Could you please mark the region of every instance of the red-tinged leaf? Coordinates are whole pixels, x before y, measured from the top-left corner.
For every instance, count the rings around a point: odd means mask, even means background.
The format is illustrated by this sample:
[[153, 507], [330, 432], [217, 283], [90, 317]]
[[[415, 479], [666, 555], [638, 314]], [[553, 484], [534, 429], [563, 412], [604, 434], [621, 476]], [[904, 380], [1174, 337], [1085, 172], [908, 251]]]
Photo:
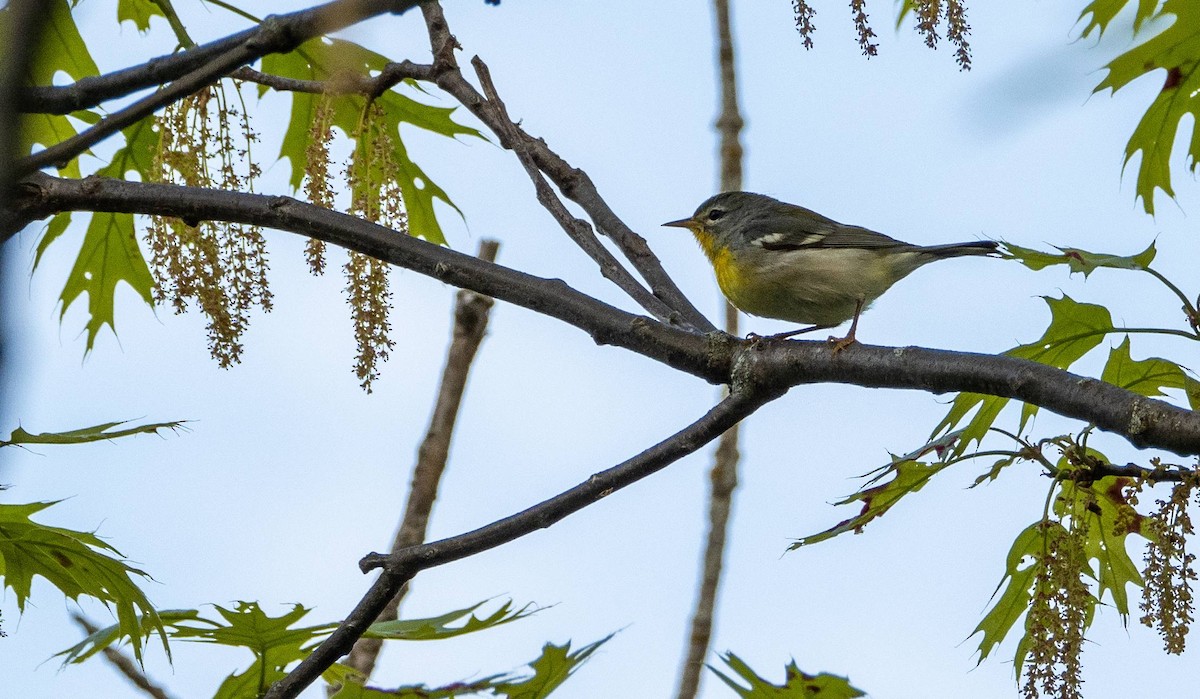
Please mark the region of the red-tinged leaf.
[[1098, 268], [1106, 268], [1130, 270], [1146, 270], [1154, 259], [1157, 252], [1153, 241], [1145, 250], [1134, 255], [1126, 256], [1103, 253], [1095, 253], [1071, 247], [1056, 247], [1058, 254], [1044, 252], [1007, 243], [1004, 247], [1006, 253], [1029, 268], [1035, 270], [1041, 270], [1054, 265], [1065, 264], [1070, 268], [1071, 273], [1083, 273], [1085, 277]]

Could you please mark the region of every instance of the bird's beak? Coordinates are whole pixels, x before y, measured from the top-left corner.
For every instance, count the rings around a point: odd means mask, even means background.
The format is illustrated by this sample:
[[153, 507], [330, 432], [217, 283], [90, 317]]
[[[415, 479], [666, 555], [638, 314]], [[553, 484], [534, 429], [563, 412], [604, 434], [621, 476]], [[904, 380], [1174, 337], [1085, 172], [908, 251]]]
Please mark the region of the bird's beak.
[[672, 227], [692, 229], [696, 225], [692, 217], [660, 224], [665, 227]]

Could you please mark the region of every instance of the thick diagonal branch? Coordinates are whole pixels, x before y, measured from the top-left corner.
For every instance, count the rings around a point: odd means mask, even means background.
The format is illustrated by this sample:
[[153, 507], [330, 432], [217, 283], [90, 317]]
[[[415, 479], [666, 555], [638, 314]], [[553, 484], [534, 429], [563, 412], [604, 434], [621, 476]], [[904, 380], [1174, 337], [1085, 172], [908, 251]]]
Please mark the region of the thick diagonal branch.
[[[419, 448], [405, 510], [393, 542], [392, 551], [397, 552], [425, 541], [429, 520], [443, 473], [448, 460], [451, 441], [470, 369], [486, 331], [493, 302], [490, 297], [460, 289], [456, 299], [451, 341], [437, 397], [426, 436]], [[355, 644], [345, 663], [367, 677], [371, 676], [382, 647], [382, 639], [362, 638]], [[398, 591], [380, 613], [378, 621], [389, 621], [398, 618], [399, 606], [408, 589], [406, 585]], [[490, 262], [494, 261], [499, 244], [493, 240], [483, 240], [477, 257]]]
[[747, 346], [753, 349], [768, 383], [783, 388], [810, 383], [841, 383], [869, 387], [911, 389], [933, 393], [972, 392], [1020, 400], [1123, 436], [1138, 448], [1158, 448], [1184, 455], [1200, 455], [1200, 413], [1139, 395], [1114, 385], [1027, 360], [1006, 356], [927, 349], [871, 346], [858, 343], [835, 355], [826, 342], [784, 341], [746, 341], [721, 333], [698, 334], [626, 312], [579, 292], [563, 282], [533, 276], [416, 239], [363, 220], [286, 197], [91, 177], [80, 180], [58, 178], [38, 173], [21, 182], [14, 194], [14, 209], [0, 212], [0, 231], [62, 211], [99, 211], [170, 216], [189, 221], [215, 220], [254, 225], [305, 235], [562, 320], [589, 333], [599, 343], [622, 347], [719, 385], [733, 381], [735, 355]]

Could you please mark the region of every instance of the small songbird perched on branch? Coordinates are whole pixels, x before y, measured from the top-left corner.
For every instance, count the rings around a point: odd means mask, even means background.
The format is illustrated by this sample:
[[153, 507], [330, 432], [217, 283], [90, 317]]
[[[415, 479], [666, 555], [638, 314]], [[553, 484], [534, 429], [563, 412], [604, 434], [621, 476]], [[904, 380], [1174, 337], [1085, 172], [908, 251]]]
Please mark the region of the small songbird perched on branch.
[[805, 208], [759, 194], [734, 190], [713, 196], [700, 205], [691, 217], [662, 225], [690, 229], [712, 264], [721, 290], [734, 306], [749, 314], [814, 326], [774, 336], [779, 339], [810, 331], [831, 328], [853, 319], [847, 336], [836, 340], [835, 352], [853, 344], [860, 314], [892, 285], [925, 264], [946, 258], [994, 253], [999, 245], [992, 240], [929, 246], [912, 245], [862, 227], [844, 225]]

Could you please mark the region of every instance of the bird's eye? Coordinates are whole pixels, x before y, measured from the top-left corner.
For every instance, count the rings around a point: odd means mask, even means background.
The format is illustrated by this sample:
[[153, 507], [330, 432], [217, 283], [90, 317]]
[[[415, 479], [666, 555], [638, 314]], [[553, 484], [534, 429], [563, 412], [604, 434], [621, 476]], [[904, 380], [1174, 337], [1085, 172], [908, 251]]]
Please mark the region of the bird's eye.
[[708, 212], [707, 217], [708, 220], [713, 221], [717, 220], [723, 217], [727, 212], [722, 209], [713, 209]]

